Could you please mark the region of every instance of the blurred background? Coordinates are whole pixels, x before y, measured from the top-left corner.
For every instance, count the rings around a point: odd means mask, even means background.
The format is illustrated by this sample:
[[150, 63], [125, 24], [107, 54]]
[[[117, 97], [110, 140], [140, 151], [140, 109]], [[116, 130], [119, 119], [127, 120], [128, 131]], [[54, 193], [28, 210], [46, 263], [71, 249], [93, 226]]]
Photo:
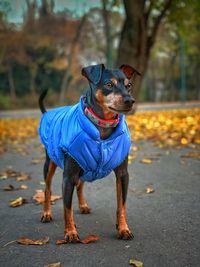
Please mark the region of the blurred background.
[[81, 75], [81, 68], [88, 65], [102, 63], [111, 68], [126, 64], [131, 65], [143, 74], [135, 80], [134, 94], [139, 102], [153, 102], [196, 101], [200, 99], [200, 1], [196, 0], [89, 0], [0, 0], [0, 109], [16, 109], [37, 107], [38, 96], [42, 90], [49, 88], [48, 103], [51, 106], [75, 103], [87, 88], [87, 82]]

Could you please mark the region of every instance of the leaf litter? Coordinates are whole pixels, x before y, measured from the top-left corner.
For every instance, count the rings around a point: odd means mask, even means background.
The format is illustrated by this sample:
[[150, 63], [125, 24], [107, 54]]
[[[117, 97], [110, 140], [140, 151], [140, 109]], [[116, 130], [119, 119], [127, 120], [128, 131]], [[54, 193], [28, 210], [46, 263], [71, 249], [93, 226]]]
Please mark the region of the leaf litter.
[[10, 201], [9, 206], [13, 208], [20, 206], [28, 202], [27, 201], [25, 198], [19, 197], [15, 199]]
[[31, 239], [24, 237], [20, 238], [17, 240], [18, 245], [19, 244], [26, 245], [44, 245], [48, 243], [49, 241], [49, 237], [45, 237], [42, 239]]
[[[78, 239], [80, 240], [76, 241], [76, 243], [87, 244], [91, 243], [92, 242], [98, 241], [100, 239], [99, 236], [95, 235], [89, 235], [83, 239]], [[63, 239], [64, 240], [58, 240], [56, 241], [56, 245], [70, 244], [69, 243], [69, 242]]]
[[129, 262], [129, 264], [135, 267], [143, 267], [143, 263], [140, 261], [134, 259], [130, 259]]
[[[137, 113], [126, 117], [127, 122], [132, 136], [133, 141], [148, 140], [154, 141], [156, 145], [162, 148], [169, 147], [173, 147], [188, 146], [192, 144], [200, 144], [200, 108], [193, 108], [189, 109], [177, 109], [169, 110], [151, 111], [135, 112]], [[0, 119], [0, 146], [1, 148], [0, 153], [6, 152], [8, 146], [17, 146], [18, 152], [26, 154], [24, 150], [19, 148], [20, 145], [25, 143], [25, 141], [38, 136], [37, 130], [39, 122], [39, 118], [30, 118], [6, 119]]]
[[[33, 196], [33, 200], [35, 200], [37, 204], [40, 204], [44, 203], [45, 197], [45, 195], [43, 191], [41, 190], [36, 190], [36, 194]], [[62, 199], [62, 196], [58, 195], [51, 195], [51, 204], [54, 204], [55, 201]]]
[[45, 265], [43, 266], [46, 267], [60, 267], [61, 265], [61, 263], [59, 262], [55, 263], [53, 263]]
[[30, 174], [24, 172], [20, 172], [10, 169], [8, 169], [0, 173], [0, 179], [5, 180], [3, 179], [14, 178], [17, 180], [15, 181], [23, 181], [30, 180], [31, 178]]

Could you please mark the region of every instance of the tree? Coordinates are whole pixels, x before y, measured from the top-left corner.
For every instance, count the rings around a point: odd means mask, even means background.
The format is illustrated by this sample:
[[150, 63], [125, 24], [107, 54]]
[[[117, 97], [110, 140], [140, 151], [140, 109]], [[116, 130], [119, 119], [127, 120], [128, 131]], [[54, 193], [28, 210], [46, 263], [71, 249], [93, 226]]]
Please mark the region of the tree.
[[161, 23], [167, 14], [172, 5], [173, 0], [164, 0], [160, 1], [150, 0], [123, 0], [124, 4], [126, 16], [124, 24], [122, 29], [119, 46], [117, 62], [117, 65], [124, 64], [124, 63], [129, 64], [136, 68], [142, 74], [141, 78], [136, 79], [135, 84], [135, 95], [137, 98], [140, 89], [142, 78], [146, 72], [150, 56], [151, 49], [155, 43], [159, 27]]

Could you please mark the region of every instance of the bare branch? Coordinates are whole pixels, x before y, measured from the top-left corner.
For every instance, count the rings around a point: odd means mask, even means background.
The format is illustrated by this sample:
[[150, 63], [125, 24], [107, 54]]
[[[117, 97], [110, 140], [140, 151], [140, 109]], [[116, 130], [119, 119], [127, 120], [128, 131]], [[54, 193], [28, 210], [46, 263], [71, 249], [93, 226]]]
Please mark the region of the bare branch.
[[154, 44], [158, 29], [162, 20], [166, 14], [166, 13], [169, 9], [171, 5], [173, 0], [166, 0], [163, 8], [162, 11], [161, 11], [159, 16], [155, 19], [154, 26], [153, 26], [151, 34], [148, 39], [149, 43], [149, 48], [151, 48], [153, 44]]
[[148, 21], [148, 19], [149, 17], [153, 8], [155, 1], [156, 0], [150, 0], [150, 3], [148, 8], [146, 12], [145, 11], [145, 15], [146, 25]]

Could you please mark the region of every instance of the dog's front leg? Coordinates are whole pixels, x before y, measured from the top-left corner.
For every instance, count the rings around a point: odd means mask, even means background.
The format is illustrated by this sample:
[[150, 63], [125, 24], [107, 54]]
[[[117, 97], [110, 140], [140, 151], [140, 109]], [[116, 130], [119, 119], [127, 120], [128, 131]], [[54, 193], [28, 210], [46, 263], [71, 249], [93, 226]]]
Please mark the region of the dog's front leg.
[[126, 220], [126, 200], [128, 188], [129, 179], [129, 175], [127, 170], [128, 164], [128, 158], [126, 158], [124, 162], [114, 170], [116, 175], [116, 181], [117, 201], [117, 223], [118, 237], [121, 239], [128, 240], [133, 238], [133, 235], [128, 226]]
[[72, 202], [74, 187], [78, 183], [81, 170], [79, 166], [69, 155], [65, 155], [64, 169], [63, 176], [63, 185], [62, 185], [64, 208], [65, 231], [65, 237], [66, 241], [73, 243], [74, 242], [78, 242], [79, 238], [74, 221], [73, 212]]

